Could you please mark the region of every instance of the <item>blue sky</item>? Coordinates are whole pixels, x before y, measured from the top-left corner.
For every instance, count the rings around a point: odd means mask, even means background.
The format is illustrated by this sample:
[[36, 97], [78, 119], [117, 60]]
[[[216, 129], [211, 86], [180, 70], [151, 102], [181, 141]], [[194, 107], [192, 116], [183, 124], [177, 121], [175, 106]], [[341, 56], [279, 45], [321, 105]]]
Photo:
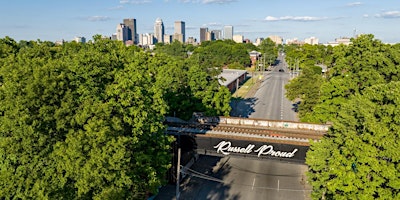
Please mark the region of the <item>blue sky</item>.
[[68, 41], [77, 36], [83, 36], [90, 40], [96, 34], [111, 36], [115, 31], [117, 23], [122, 23], [123, 18], [136, 18], [138, 33], [152, 33], [155, 20], [159, 17], [163, 20], [166, 30], [166, 34], [172, 34], [174, 21], [185, 21], [187, 37], [192, 36], [199, 39], [199, 27], [207, 27], [211, 30], [221, 29], [225, 25], [234, 25], [234, 34], [240, 34], [253, 41], [258, 37], [267, 37], [271, 35], [278, 35], [286, 39], [297, 38], [301, 40], [313, 36], [319, 38], [320, 42], [328, 42], [340, 37], [352, 37], [355, 30], [356, 34], [365, 33], [373, 33], [376, 38], [389, 43], [400, 43], [400, 2], [396, 0], [371, 0], [357, 1], [335, 0], [287, 0], [283, 1], [273, 0], [78, 0], [0, 0], [0, 38], [8, 36], [17, 40], [45, 40], [54, 41], [63, 39]]

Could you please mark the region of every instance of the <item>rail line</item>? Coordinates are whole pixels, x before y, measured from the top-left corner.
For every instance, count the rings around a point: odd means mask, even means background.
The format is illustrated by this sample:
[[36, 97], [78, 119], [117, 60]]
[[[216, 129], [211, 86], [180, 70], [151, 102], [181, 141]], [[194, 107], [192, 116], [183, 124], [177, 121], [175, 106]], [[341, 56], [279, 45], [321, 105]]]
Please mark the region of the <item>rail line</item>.
[[279, 128], [263, 127], [259, 127], [244, 125], [232, 125], [211, 123], [207, 124], [199, 123], [191, 123], [171, 122], [167, 122], [168, 127], [167, 131], [173, 134], [173, 133], [196, 134], [201, 137], [228, 137], [232, 138], [253, 140], [266, 141], [272, 141], [282, 143], [298, 144], [305, 145], [309, 145], [309, 140], [320, 140], [325, 133], [323, 131], [303, 130], [299, 129]]

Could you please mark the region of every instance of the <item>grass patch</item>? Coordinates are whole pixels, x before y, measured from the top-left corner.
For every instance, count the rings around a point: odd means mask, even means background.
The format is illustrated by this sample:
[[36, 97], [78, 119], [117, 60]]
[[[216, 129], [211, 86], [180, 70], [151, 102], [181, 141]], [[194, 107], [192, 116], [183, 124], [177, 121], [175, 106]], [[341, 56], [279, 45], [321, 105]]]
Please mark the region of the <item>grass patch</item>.
[[253, 77], [247, 80], [244, 84], [240, 86], [238, 90], [236, 90], [234, 94], [231, 96], [234, 98], [246, 98], [246, 96], [248, 93], [257, 82], [258, 81], [258, 77], [256, 76]]

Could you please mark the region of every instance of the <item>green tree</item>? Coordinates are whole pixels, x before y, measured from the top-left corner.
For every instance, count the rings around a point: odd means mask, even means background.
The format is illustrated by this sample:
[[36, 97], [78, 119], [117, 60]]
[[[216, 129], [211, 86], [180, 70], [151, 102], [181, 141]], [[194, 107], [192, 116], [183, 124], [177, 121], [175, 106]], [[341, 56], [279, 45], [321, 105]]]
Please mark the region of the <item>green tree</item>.
[[312, 115], [313, 107], [319, 102], [320, 94], [320, 87], [324, 81], [324, 79], [322, 76], [322, 69], [317, 66], [310, 66], [304, 68], [300, 76], [293, 79], [285, 86], [286, 91], [286, 96], [289, 100], [293, 101], [297, 100], [301, 100], [301, 104], [298, 106], [299, 118], [303, 121], [312, 122], [313, 118], [309, 119]]
[[307, 154], [306, 162], [309, 166], [308, 178], [313, 188], [312, 195], [314, 199], [400, 199], [400, 155], [398, 151], [400, 147], [400, 100], [397, 95], [400, 93], [400, 82], [391, 82], [387, 84], [378, 84], [366, 89], [362, 94], [357, 94], [344, 103], [338, 113], [337, 117], [333, 121], [333, 126], [320, 142], [313, 142]]
[[[16, 53], [1, 59], [0, 76], [4, 79], [0, 91], [0, 158], [0, 198], [11, 199], [144, 199], [147, 192], [154, 192], [165, 181], [164, 177], [170, 165], [170, 146], [172, 139], [164, 134], [163, 118], [167, 110], [167, 105], [163, 98], [162, 91], [153, 84], [156, 80], [152, 73], [152, 56], [142, 52], [136, 47], [125, 47], [124, 43], [108, 40], [98, 40], [93, 44], [84, 44], [64, 45], [60, 48], [55, 48], [47, 43], [38, 41], [31, 46], [22, 48]], [[77, 50], [76, 45], [80, 46]]]
[[238, 44], [231, 40], [220, 40], [216, 41], [208, 41], [202, 42], [201, 46], [195, 49], [192, 56], [190, 58], [194, 64], [195, 62], [203, 68], [208, 70], [209, 75], [215, 76], [219, 74], [222, 68], [222, 67], [226, 66], [230, 64], [237, 63], [245, 67], [250, 66], [251, 62], [248, 52], [246, 48], [243, 44]]
[[188, 57], [188, 51], [189, 51], [186, 47], [186, 45], [176, 40], [169, 44], [157, 43], [154, 52], [159, 54], [160, 53], [164, 53], [170, 56], [171, 56], [183, 59]]
[[268, 39], [263, 40], [259, 46], [258, 45], [259, 50], [261, 53], [265, 58], [266, 64], [267, 62], [269, 66], [270, 65], [274, 64], [277, 58], [278, 54], [278, 47], [275, 42], [273, 42], [270, 38], [266, 38]]
[[333, 63], [327, 75], [327, 82], [321, 86], [321, 95], [320, 102], [315, 106], [313, 116], [316, 119], [313, 121], [318, 121], [323, 122], [330, 121], [337, 116], [337, 110], [341, 110], [341, 104], [343, 103], [353, 95], [360, 93], [362, 94], [364, 89], [376, 84], [387, 83], [391, 81], [396, 81], [400, 75], [400, 71], [398, 55], [399, 51], [390, 45], [384, 44], [380, 41], [375, 39], [373, 35], [363, 35], [356, 39], [352, 40], [352, 44], [348, 46], [343, 46], [335, 47], [332, 58]]
[[221, 115], [228, 116], [231, 110], [230, 104], [231, 95], [230, 91], [225, 87], [220, 85], [216, 77], [211, 76], [198, 65], [194, 65], [189, 68], [188, 74], [188, 85], [193, 95], [193, 100], [198, 103], [194, 103], [194, 111], [199, 112], [204, 112], [208, 116], [219, 116]]

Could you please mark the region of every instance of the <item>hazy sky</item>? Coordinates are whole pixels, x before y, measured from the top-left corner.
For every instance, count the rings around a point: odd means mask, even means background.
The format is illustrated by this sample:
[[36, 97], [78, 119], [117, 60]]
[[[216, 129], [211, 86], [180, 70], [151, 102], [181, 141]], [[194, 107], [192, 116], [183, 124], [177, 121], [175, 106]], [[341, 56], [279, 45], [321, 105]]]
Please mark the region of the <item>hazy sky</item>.
[[78, 0], [0, 0], [0, 38], [8, 36], [17, 40], [45, 40], [54, 41], [63, 39], [68, 41], [77, 36], [83, 36], [90, 40], [96, 34], [110, 36], [115, 33], [117, 24], [122, 22], [124, 18], [136, 18], [138, 34], [155, 32], [153, 28], [155, 20], [159, 17], [163, 20], [166, 34], [173, 34], [173, 22], [180, 20], [186, 22], [186, 37], [192, 36], [198, 39], [200, 27], [207, 27], [211, 30], [222, 30], [223, 25], [234, 25], [234, 34], [240, 34], [253, 41], [258, 37], [267, 37], [271, 35], [278, 35], [286, 39], [297, 38], [301, 40], [313, 36], [319, 38], [322, 43], [332, 41], [339, 37], [352, 37], [354, 33], [371, 33], [384, 42], [395, 43], [400, 43], [400, 0], [371, 0], [357, 1], [335, 0]]

